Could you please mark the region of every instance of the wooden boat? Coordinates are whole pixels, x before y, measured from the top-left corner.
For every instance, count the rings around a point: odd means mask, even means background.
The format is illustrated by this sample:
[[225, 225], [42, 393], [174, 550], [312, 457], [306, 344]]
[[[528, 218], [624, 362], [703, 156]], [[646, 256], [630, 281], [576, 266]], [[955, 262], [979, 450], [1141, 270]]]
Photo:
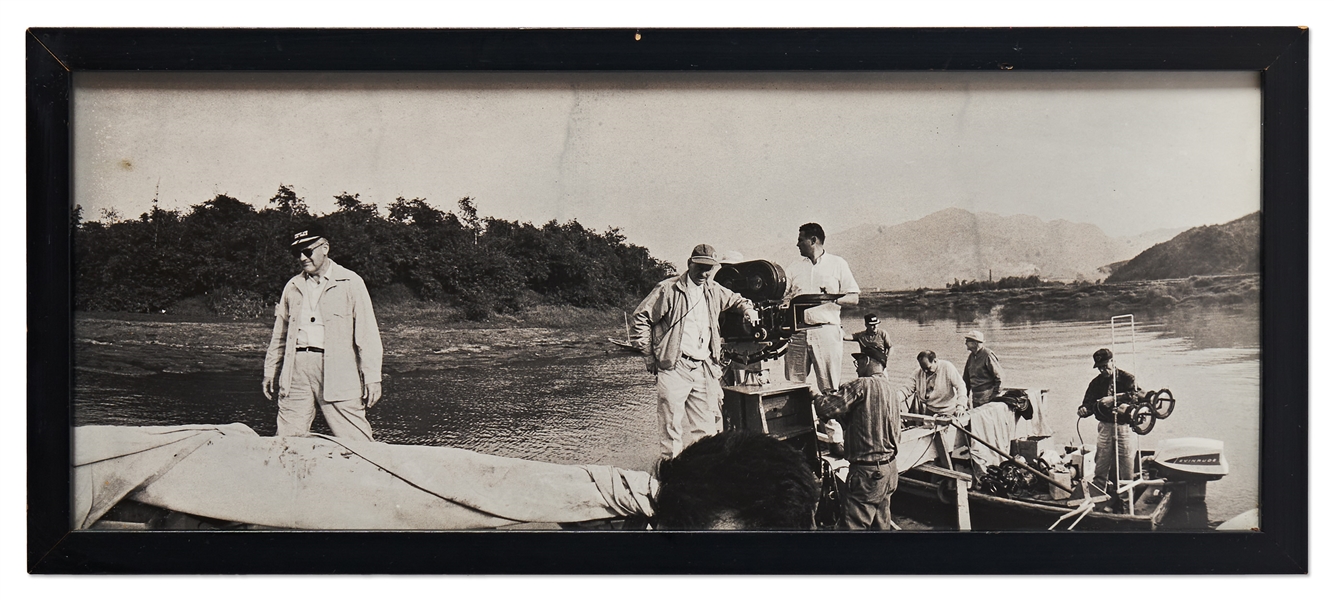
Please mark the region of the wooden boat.
[[614, 345], [624, 350], [625, 350], [637, 353], [640, 351], [631, 343], [630, 328], [628, 318], [628, 313], [623, 313], [626, 336], [626, 340], [619, 340], [614, 338], [608, 337], [607, 340]]
[[[1098, 494], [1085, 485], [1071, 485], [1072, 494], [1064, 494], [1054, 485], [1047, 485], [1048, 492], [1021, 497], [1008, 497], [986, 493], [977, 489], [969, 461], [960, 461], [939, 451], [939, 443], [930, 454], [931, 460], [916, 460], [903, 463], [898, 489], [892, 500], [893, 511], [929, 523], [979, 530], [1074, 530], [1099, 531], [1201, 530], [1210, 528], [1204, 499], [1206, 483], [1222, 477], [1228, 471], [1221, 442], [1190, 438], [1163, 441], [1158, 451], [1141, 450], [1136, 461], [1137, 475], [1118, 489], [1124, 497], [1133, 499], [1133, 505], [1125, 512], [1110, 512], [1110, 496]], [[1092, 455], [1085, 457], [1084, 473], [1093, 471]], [[1197, 461], [1208, 463], [1202, 469], [1193, 465]], [[913, 446], [905, 442], [902, 450], [911, 451]], [[928, 426], [918, 426], [904, 432], [913, 432]], [[1172, 464], [1175, 459], [1184, 460], [1182, 465]]]
[[[958, 461], [953, 453], [937, 452], [932, 462], [903, 465], [899, 486], [891, 504], [896, 512], [949, 522], [949, 511], [954, 509], [953, 519], [960, 529], [1011, 530], [1061, 529], [1134, 531], [1168, 529], [1202, 530], [1210, 528], [1204, 501], [1207, 483], [1227, 474], [1228, 466], [1221, 441], [1196, 438], [1182, 438], [1162, 441], [1157, 451], [1141, 450], [1136, 457], [1133, 477], [1118, 487], [1117, 494], [1126, 500], [1126, 512], [1108, 512], [1110, 495], [1097, 496], [1083, 480], [1076, 486], [1052, 478], [1046, 494], [1041, 491], [1008, 497], [984, 492], [974, 483], [973, 460]], [[1117, 345], [1118, 324], [1123, 334], [1128, 326], [1132, 362], [1135, 348], [1135, 318], [1128, 314], [1110, 318], [1111, 348]], [[1076, 471], [1087, 475], [1093, 471], [1093, 448], [1081, 449]], [[1031, 395], [1035, 414], [1045, 413], [1046, 389]], [[1149, 406], [1149, 417], [1167, 418], [1175, 404], [1174, 399], [1168, 407]], [[922, 426], [941, 426], [924, 415], [910, 415]], [[965, 431], [975, 442], [979, 441], [1009, 460], [1007, 453]], [[1145, 427], [1131, 426], [1142, 435], [1152, 428], [1152, 418]], [[1040, 434], [1037, 441], [1050, 445], [1050, 437]], [[1031, 460], [1037, 452], [1037, 443], [1029, 446]], [[1036, 474], [1042, 474], [1025, 465], [1018, 465]], [[949, 427], [961, 427], [956, 420]]]
[[[911, 425], [902, 430], [897, 465], [900, 472], [899, 486], [892, 499], [892, 512], [932, 525], [970, 530], [1070, 530], [1107, 531], [1199, 530], [1210, 528], [1204, 502], [1206, 483], [1226, 475], [1228, 469], [1220, 441], [1190, 438], [1163, 441], [1158, 451], [1141, 450], [1136, 461], [1138, 475], [1121, 486], [1121, 493], [1135, 502], [1127, 512], [1106, 512], [1110, 496], [1091, 493], [1086, 485], [1067, 485], [1070, 493], [1065, 494], [1055, 485], [1046, 485], [1047, 491], [1021, 497], [998, 496], [980, 491], [974, 480], [972, 462], [967, 455], [978, 445], [966, 443], [968, 435], [960, 431], [958, 421], [908, 413], [904, 419]], [[847, 460], [822, 457], [841, 482], [846, 476]], [[1084, 456], [1083, 472], [1093, 472], [1092, 454]]]
[[606, 338], [609, 342], [622, 349], [633, 352], [638, 352], [634, 345], [627, 341], [618, 340], [614, 338]]

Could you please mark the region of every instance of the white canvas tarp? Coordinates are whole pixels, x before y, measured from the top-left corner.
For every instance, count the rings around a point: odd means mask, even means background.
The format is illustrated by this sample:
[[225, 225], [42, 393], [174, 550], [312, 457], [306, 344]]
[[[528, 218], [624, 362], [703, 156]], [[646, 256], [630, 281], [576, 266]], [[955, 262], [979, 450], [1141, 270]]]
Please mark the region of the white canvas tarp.
[[560, 465], [486, 455], [460, 449], [359, 442], [319, 436], [277, 438], [261, 437], [243, 424], [164, 427], [87, 426], [74, 428], [73, 527], [87, 528], [123, 498], [194, 515], [274, 527], [313, 529], [423, 529], [446, 530], [490, 528], [526, 522], [576, 522], [653, 513], [649, 501], [655, 483], [647, 473], [606, 466]]

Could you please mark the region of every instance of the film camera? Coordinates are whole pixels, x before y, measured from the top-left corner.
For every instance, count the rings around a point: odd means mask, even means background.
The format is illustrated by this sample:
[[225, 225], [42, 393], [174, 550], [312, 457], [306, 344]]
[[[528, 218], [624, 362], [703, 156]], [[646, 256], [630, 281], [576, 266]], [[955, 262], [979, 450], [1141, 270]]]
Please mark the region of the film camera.
[[[719, 328], [732, 382], [723, 388], [722, 411], [724, 430], [738, 429], [760, 432], [783, 441], [803, 455], [815, 474], [821, 477], [823, 487], [820, 514], [832, 513], [837, 504], [836, 496], [829, 493], [836, 485], [832, 472], [820, 458], [811, 388], [804, 383], [796, 383], [784, 380], [770, 381], [762, 362], [783, 356], [788, 350], [791, 338], [800, 331], [809, 327], [804, 321], [806, 309], [837, 300], [842, 294], [806, 294], [789, 297], [788, 281], [784, 269], [764, 259], [723, 265], [713, 278], [717, 283], [749, 299], [759, 313], [758, 325], [751, 326], [742, 315], [728, 311], [720, 316]], [[832, 518], [821, 524], [828, 526], [838, 519]]]
[[786, 352], [788, 343], [794, 334], [806, 327], [803, 317], [806, 309], [836, 300], [843, 294], [803, 294], [788, 298], [788, 282], [784, 270], [776, 264], [765, 260], [756, 260], [723, 265], [713, 278], [716, 282], [752, 301], [759, 314], [759, 324], [752, 328], [741, 315], [730, 312], [722, 313], [720, 320], [720, 334], [727, 347], [727, 358], [742, 364], [752, 364], [778, 358]]

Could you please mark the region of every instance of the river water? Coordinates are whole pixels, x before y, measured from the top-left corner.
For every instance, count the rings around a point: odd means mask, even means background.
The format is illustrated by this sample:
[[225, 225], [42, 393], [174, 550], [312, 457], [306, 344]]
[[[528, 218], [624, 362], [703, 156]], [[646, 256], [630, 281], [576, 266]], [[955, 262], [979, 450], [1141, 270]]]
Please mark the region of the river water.
[[[603, 355], [564, 360], [509, 360], [484, 368], [443, 368], [396, 374], [388, 363], [384, 400], [370, 413], [377, 440], [391, 443], [451, 446], [505, 456], [569, 464], [609, 464], [647, 471], [657, 455], [654, 385], [638, 356], [615, 351]], [[1184, 310], [1136, 323], [1133, 353], [1129, 329], [1118, 324], [1115, 349], [1119, 366], [1134, 373], [1144, 389], [1170, 388], [1179, 402], [1170, 419], [1160, 421], [1140, 445], [1151, 449], [1158, 441], [1178, 437], [1204, 437], [1223, 440], [1232, 472], [1209, 486], [1209, 517], [1216, 522], [1258, 506], [1260, 390], [1259, 320], [1255, 310]], [[962, 335], [980, 328], [1003, 363], [1006, 386], [1047, 389], [1047, 419], [1057, 442], [1096, 442], [1096, 424], [1092, 419], [1078, 420], [1075, 413], [1093, 371], [1091, 353], [1111, 344], [1112, 330], [1107, 322], [980, 320], [907, 320], [881, 317], [895, 347], [888, 370], [895, 384], [907, 383], [917, 351], [929, 348], [962, 369], [967, 354]], [[76, 376], [75, 413], [77, 424], [168, 425], [194, 423], [245, 423], [262, 435], [274, 435], [274, 406], [259, 393], [259, 368], [253, 371], [131, 376], [82, 371]], [[861, 330], [860, 318], [850, 316], [843, 321], [847, 331]], [[844, 362], [843, 379], [855, 377], [850, 358]], [[316, 419], [315, 431], [328, 432], [320, 417]]]

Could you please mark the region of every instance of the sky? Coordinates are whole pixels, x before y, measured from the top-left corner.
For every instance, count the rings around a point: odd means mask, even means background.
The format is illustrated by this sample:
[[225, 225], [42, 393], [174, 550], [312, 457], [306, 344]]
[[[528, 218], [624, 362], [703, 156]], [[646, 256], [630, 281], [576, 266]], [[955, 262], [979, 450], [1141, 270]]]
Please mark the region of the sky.
[[846, 73], [208, 74], [118, 73], [76, 74], [74, 100], [74, 199], [87, 219], [100, 220], [107, 210], [131, 219], [148, 210], [155, 195], [163, 208], [187, 209], [222, 193], [262, 207], [282, 183], [293, 186], [317, 214], [331, 212], [336, 194], [349, 191], [384, 208], [397, 197], [421, 198], [446, 211], [470, 195], [483, 215], [534, 223], [574, 220], [599, 231], [613, 226], [657, 257], [680, 265], [698, 242], [755, 256], [795, 237], [797, 226], [813, 220], [824, 226], [836, 251], [836, 233], [862, 224], [896, 225], [948, 207], [1097, 224], [1111, 236], [1224, 222], [1260, 209], [1260, 94], [1254, 73]]

